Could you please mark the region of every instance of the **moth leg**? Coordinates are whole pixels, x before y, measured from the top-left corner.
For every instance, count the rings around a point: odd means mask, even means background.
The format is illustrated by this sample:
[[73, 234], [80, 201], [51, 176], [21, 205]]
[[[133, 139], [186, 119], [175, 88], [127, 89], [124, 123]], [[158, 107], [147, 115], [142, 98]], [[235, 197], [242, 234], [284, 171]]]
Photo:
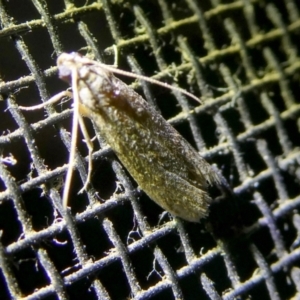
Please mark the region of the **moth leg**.
[[91, 180], [92, 170], [92, 161], [93, 145], [92, 141], [86, 129], [82, 116], [79, 116], [79, 120], [78, 118], [80, 129], [84, 137], [86, 144], [88, 148], [88, 174], [83, 187], [79, 192], [80, 193], [82, 193], [87, 187]]
[[64, 91], [55, 95], [46, 101], [40, 104], [28, 107], [24, 106], [18, 106], [19, 109], [27, 111], [36, 110], [41, 109], [47, 106], [55, 103], [59, 101], [64, 97], [72, 98], [72, 93], [69, 91]]

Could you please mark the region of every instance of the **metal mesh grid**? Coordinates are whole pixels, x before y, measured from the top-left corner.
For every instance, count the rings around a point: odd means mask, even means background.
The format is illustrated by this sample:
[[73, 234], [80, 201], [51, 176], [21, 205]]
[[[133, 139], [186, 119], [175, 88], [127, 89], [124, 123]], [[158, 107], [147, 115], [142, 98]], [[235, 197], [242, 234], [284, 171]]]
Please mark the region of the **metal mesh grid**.
[[[0, 298], [53, 299], [124, 299], [130, 297], [137, 299], [230, 299], [234, 298], [277, 299], [300, 298], [300, 244], [299, 133], [299, 37], [300, 27], [299, 4], [291, 0], [273, 1], [209, 1], [184, 0], [173, 3], [164, 0], [142, 1], [101, 0], [97, 1], [4, 1], [0, 2], [1, 31], [0, 92], [3, 98], [1, 102], [0, 225], [1, 230], [0, 259], [1, 273]], [[77, 195], [86, 175], [85, 144], [80, 142], [77, 161], [78, 177], [74, 181], [70, 198], [73, 212], [60, 210], [62, 182], [68, 156], [71, 107], [66, 103], [46, 111], [21, 112], [17, 105], [34, 105], [67, 87], [58, 79], [55, 61], [58, 53], [82, 50], [92, 52], [95, 57], [109, 63], [113, 61], [112, 44], [119, 48], [119, 66], [185, 87], [203, 99], [204, 105], [197, 106], [180, 95], [174, 95], [146, 83], [139, 90], [211, 163], [216, 163], [232, 186], [235, 197], [222, 199], [212, 205], [210, 216], [199, 224], [191, 224], [165, 215], [160, 221], [161, 209], [144, 195], [116, 159], [110, 149], [106, 147], [94, 152], [93, 188], [82, 195]], [[103, 140], [96, 134], [100, 145]]]

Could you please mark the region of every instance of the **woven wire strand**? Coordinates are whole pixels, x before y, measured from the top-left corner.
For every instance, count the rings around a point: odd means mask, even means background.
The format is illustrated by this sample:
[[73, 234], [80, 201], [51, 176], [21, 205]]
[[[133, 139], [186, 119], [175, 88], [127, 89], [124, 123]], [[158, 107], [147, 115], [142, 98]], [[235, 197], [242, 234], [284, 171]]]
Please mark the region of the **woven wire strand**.
[[[41, 299], [53, 296], [57, 298], [123, 299], [129, 297], [136, 299], [222, 299], [246, 296], [274, 299], [300, 297], [299, 272], [299, 210], [300, 200], [299, 177], [299, 124], [300, 107], [297, 95], [300, 65], [298, 40], [300, 29], [299, 7], [293, 0], [269, 1], [211, 1], [203, 6], [202, 1], [184, 0], [172, 5], [165, 0], [133, 2], [101, 0], [88, 2], [65, 0], [54, 5], [44, 0], [27, 0], [23, 18], [18, 14], [19, 4], [0, 1], [1, 43], [7, 57], [2, 56], [0, 75], [1, 112], [0, 161], [1, 188], [0, 197], [0, 238], [1, 299]], [[68, 129], [72, 106], [46, 107], [45, 112], [23, 113], [17, 105], [33, 105], [66, 88], [57, 78], [56, 56], [65, 51], [82, 51], [101, 61], [112, 60], [113, 45], [117, 45], [122, 67], [130, 68], [134, 72], [182, 86], [202, 96], [203, 105], [196, 106], [180, 94], [168, 95], [144, 82], [131, 84], [182, 133], [204, 157], [217, 164], [231, 184], [235, 198], [222, 200], [214, 205], [219, 212], [200, 224], [187, 224], [181, 220], [158, 216], [162, 211], [146, 199], [91, 124], [89, 129], [97, 138], [98, 147], [93, 154], [94, 165], [100, 164], [104, 183], [98, 191], [96, 182], [81, 196], [76, 196], [87, 175], [84, 147], [78, 146], [76, 162], [77, 181], [73, 184], [71, 197], [72, 211], [62, 209], [60, 196], [70, 144]], [[109, 190], [103, 191], [108, 176], [112, 177]], [[51, 143], [58, 152], [46, 152]], [[234, 215], [226, 214], [226, 209], [235, 211]], [[227, 203], [222, 220], [223, 203]], [[75, 204], [83, 198], [84, 204]], [[168, 105], [175, 107], [171, 113]], [[64, 152], [63, 161], [59, 152]]]

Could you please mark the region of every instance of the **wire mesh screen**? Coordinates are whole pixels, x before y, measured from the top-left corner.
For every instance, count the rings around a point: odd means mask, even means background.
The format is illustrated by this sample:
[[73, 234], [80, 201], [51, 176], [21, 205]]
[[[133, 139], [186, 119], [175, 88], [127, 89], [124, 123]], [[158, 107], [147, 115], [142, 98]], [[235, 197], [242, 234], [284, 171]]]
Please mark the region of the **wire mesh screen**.
[[[126, 1], [110, 0], [88, 1], [0, 0], [0, 79], [1, 106], [0, 167], [1, 184], [0, 201], [0, 268], [0, 299], [222, 299], [296, 299], [300, 298], [300, 208], [299, 166], [300, 154], [299, 47], [300, 31], [299, 2], [292, 0], [271, 1], [247, 0], [232, 1], [162, 0]], [[203, 99], [201, 105], [181, 95], [144, 82], [132, 83], [133, 87], [171, 123], [210, 163], [215, 164], [231, 186], [234, 195], [227, 195], [217, 190], [211, 191], [213, 198], [209, 217], [198, 223], [185, 222], [166, 213], [146, 196], [87, 119], [87, 126], [94, 143], [92, 183], [87, 190], [78, 195], [87, 175], [87, 148], [81, 135], [78, 139], [76, 169], [69, 197], [70, 210], [61, 210], [61, 198], [70, 150], [72, 103], [68, 102], [29, 112], [22, 111], [17, 107], [38, 104], [69, 87], [57, 77], [56, 59], [59, 53], [76, 51], [108, 64], [114, 63], [113, 44], [118, 49], [118, 68], [149, 76], [184, 88]], [[133, 80], [122, 78], [129, 85]]]

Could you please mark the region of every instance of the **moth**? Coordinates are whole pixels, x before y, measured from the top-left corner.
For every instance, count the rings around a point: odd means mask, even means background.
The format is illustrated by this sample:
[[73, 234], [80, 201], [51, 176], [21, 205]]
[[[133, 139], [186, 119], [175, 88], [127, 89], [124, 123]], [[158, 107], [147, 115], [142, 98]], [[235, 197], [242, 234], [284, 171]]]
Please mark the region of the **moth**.
[[[81, 121], [81, 115], [91, 118], [106, 141], [111, 147], [119, 159], [143, 191], [154, 201], [164, 209], [173, 215], [192, 222], [198, 222], [202, 218], [207, 216], [209, 205], [212, 200], [207, 190], [209, 185], [226, 186], [226, 181], [222, 175], [203, 158], [198, 153], [163, 117], [136, 92], [112, 74], [119, 73], [150, 81], [142, 76], [134, 75], [94, 61], [75, 53], [63, 53], [58, 57], [57, 62], [60, 78], [71, 84], [74, 102], [74, 122]], [[74, 158], [70, 158], [70, 165], [72, 169]], [[174, 88], [182, 92], [181, 88]], [[158, 84], [166, 86], [163, 82]], [[184, 94], [190, 94], [184, 90]]]

